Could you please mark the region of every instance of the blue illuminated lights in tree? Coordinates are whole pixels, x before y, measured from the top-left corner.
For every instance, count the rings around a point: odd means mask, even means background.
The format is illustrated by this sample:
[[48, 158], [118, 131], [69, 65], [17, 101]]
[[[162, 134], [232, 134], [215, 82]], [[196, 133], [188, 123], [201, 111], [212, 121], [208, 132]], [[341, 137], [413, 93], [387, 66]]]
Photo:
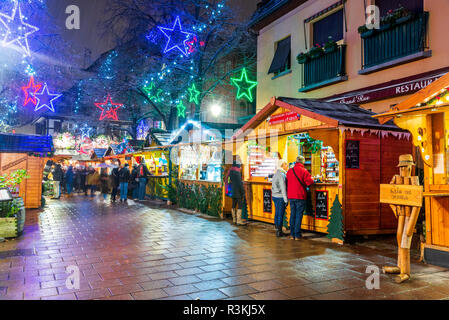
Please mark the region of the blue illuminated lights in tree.
[[137, 139], [141, 140], [145, 139], [147, 134], [149, 130], [149, 126], [146, 124], [145, 120], [141, 120], [137, 128]]
[[3, 13], [0, 13], [0, 27], [3, 25], [6, 29], [6, 30], [2, 44], [4, 46], [11, 46], [15, 44], [15, 43], [21, 47], [27, 56], [31, 56], [31, 53], [28, 42], [28, 36], [38, 31], [40, 29], [25, 22], [26, 18], [22, 15], [20, 6], [17, 0], [15, 2], [14, 8], [11, 17]]
[[48, 89], [47, 83], [44, 83], [43, 89], [40, 93], [36, 93], [35, 96], [37, 100], [36, 106], [34, 111], [37, 111], [45, 107], [47, 107], [50, 111], [55, 112], [53, 102], [62, 96], [62, 94], [51, 94]]
[[164, 34], [167, 39], [167, 42], [163, 53], [167, 53], [177, 48], [184, 56], [188, 56], [188, 51], [189, 47], [187, 41], [195, 36], [195, 34], [190, 32], [183, 31], [180, 20], [178, 15], [175, 20], [174, 24], [172, 28], [158, 26], [158, 29]]
[[81, 139], [90, 138], [91, 134], [92, 128], [87, 126], [86, 124], [84, 127], [80, 129], [81, 131]]

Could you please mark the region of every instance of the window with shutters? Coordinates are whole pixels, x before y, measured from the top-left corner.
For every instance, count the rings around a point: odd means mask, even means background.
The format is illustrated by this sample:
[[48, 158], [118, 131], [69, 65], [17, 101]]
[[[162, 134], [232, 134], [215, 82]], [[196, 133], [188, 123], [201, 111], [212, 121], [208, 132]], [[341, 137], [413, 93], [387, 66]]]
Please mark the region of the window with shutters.
[[272, 73], [276, 76], [291, 69], [291, 39], [289, 35], [288, 37], [283, 39], [279, 41], [275, 44], [275, 53], [271, 64], [269, 69], [268, 74]]
[[344, 22], [343, 9], [341, 9], [313, 23], [312, 24], [313, 36], [312, 41], [312, 45], [318, 45], [322, 46], [331, 39], [336, 42], [342, 40], [344, 36], [343, 34], [344, 30]]

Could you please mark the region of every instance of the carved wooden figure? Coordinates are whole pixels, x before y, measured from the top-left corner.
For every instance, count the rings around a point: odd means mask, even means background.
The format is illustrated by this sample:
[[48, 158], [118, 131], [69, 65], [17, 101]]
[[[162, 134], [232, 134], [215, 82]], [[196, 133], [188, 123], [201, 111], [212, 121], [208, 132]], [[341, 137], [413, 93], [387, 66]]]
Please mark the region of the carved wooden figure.
[[[396, 267], [386, 266], [383, 269], [385, 273], [398, 274], [395, 280], [398, 283], [402, 283], [410, 278], [410, 248], [413, 234], [420, 210], [420, 206], [390, 205], [394, 213], [398, 220], [397, 236], [398, 250], [398, 261]], [[415, 164], [414, 163], [412, 155], [401, 155], [399, 158], [399, 168], [400, 174], [394, 176], [390, 182], [390, 184], [399, 185], [412, 185], [419, 186], [419, 180], [417, 176], [411, 176], [412, 169]]]

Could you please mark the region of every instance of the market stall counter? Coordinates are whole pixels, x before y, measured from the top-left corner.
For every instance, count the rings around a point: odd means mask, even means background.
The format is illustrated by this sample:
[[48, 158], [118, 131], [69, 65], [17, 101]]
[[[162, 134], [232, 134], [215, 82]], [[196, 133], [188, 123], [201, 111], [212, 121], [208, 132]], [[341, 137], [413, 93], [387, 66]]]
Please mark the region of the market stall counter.
[[[240, 156], [243, 162], [243, 172], [246, 188], [246, 195], [249, 205], [249, 218], [274, 224], [274, 205], [271, 192], [271, 179], [275, 172], [278, 159], [284, 159], [292, 166], [300, 154], [305, 158], [305, 167], [311, 174], [315, 182], [308, 190], [308, 203], [302, 222], [303, 229], [327, 234], [338, 242], [343, 240], [344, 235], [394, 233], [396, 229], [396, 221], [388, 205], [379, 205], [379, 182], [387, 183], [394, 173], [396, 160], [400, 154], [412, 152], [410, 134], [391, 123], [381, 125], [372, 118], [373, 113], [354, 105], [330, 103], [310, 99], [272, 98], [269, 104], [263, 109], [233, 136], [235, 154]], [[288, 206], [284, 226], [288, 225], [290, 206]]]

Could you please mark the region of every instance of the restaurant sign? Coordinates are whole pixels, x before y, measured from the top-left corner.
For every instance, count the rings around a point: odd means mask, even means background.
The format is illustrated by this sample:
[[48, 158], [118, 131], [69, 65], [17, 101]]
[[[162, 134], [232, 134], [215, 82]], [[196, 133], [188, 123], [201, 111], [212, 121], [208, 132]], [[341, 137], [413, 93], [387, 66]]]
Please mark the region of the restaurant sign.
[[274, 125], [287, 122], [291, 122], [300, 120], [300, 114], [299, 114], [295, 112], [287, 112], [285, 113], [277, 114], [270, 117], [268, 121], [270, 125]]
[[328, 102], [335, 102], [347, 104], [361, 104], [392, 97], [410, 94], [414, 93], [424, 88], [445, 74], [446, 73], [440, 73], [435, 75], [414, 79], [407, 81], [403, 81], [384, 86], [382, 86], [372, 89], [355, 91], [341, 95], [323, 99]]

